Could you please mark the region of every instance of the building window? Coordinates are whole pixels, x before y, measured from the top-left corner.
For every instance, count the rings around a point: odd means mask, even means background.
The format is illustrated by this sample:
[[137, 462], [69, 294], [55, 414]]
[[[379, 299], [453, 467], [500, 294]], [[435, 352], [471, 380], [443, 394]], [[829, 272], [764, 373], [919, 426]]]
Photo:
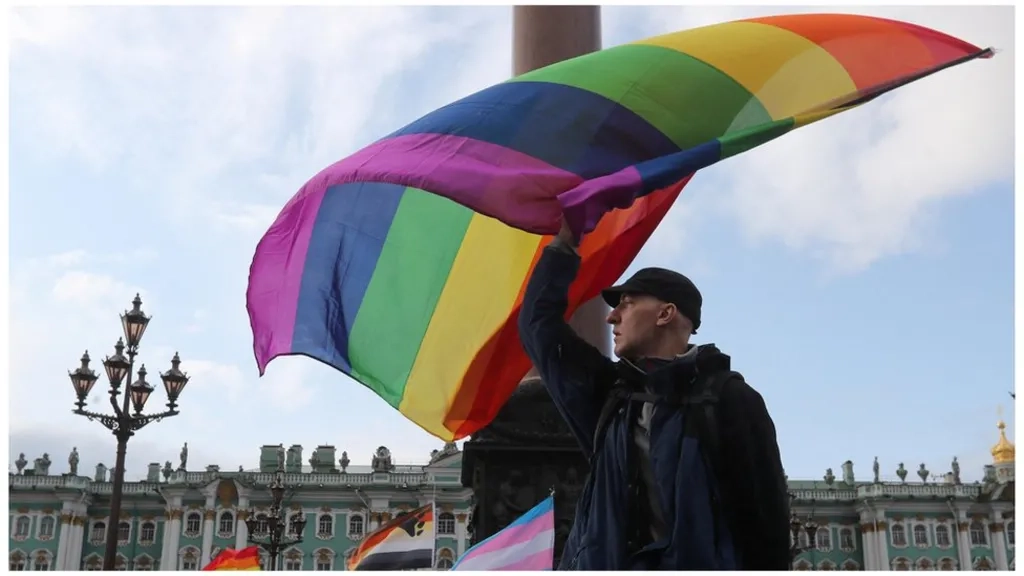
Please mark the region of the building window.
[[262, 535], [269, 533], [268, 518], [266, 514], [261, 513], [257, 515], [256, 533]]
[[40, 519], [39, 528], [39, 540], [48, 540], [53, 538], [56, 524], [55, 518], [51, 516], [45, 516]]
[[896, 558], [892, 561], [893, 571], [910, 571], [910, 563], [908, 559], [904, 558]]
[[316, 571], [332, 571], [331, 561], [329, 560], [318, 559], [316, 565]]
[[828, 526], [820, 527], [819, 528], [815, 535], [817, 549], [823, 551], [827, 551], [831, 549], [831, 530]]
[[156, 526], [154, 522], [145, 521], [140, 528], [140, 544], [145, 545], [149, 545], [155, 542], [156, 530]]
[[[295, 536], [302, 536], [298, 532], [298, 527], [293, 521], [294, 517], [297, 516], [297, 512], [296, 514], [289, 514], [286, 518], [288, 529], [288, 534]], [[305, 529], [305, 527], [302, 528]]]
[[190, 571], [198, 570], [199, 550], [193, 547], [184, 548], [181, 554], [181, 570]]
[[284, 563], [284, 571], [301, 571], [301, 566], [302, 564], [301, 559], [286, 559]]
[[941, 548], [947, 548], [951, 546], [950, 532], [948, 526], [944, 525], [937, 525], [935, 531], [936, 541], [936, 545]]
[[974, 570], [979, 571], [990, 571], [994, 570], [992, 562], [986, 557], [978, 557], [974, 563]]
[[915, 570], [920, 571], [930, 571], [934, 569], [934, 565], [928, 558], [922, 557], [916, 563]]
[[218, 524], [218, 535], [222, 537], [230, 537], [234, 531], [234, 516], [229, 512], [226, 511], [221, 513]]
[[984, 526], [981, 522], [976, 521], [971, 523], [970, 528], [970, 537], [972, 546], [988, 546], [987, 537]]
[[349, 520], [349, 527], [348, 531], [350, 537], [361, 538], [363, 535], [364, 522], [362, 516], [358, 515], [354, 515]]
[[127, 558], [120, 554], [115, 557], [114, 568], [117, 571], [127, 571]]
[[51, 567], [51, 553], [44, 550], [42, 550], [35, 553], [35, 559], [33, 563], [33, 571], [49, 571]]
[[185, 535], [192, 537], [199, 535], [201, 528], [202, 520], [201, 515], [197, 512], [191, 512], [186, 516]]
[[892, 545], [898, 547], [902, 547], [907, 546], [906, 535], [904, 525], [896, 524], [891, 527], [890, 532], [891, 533]]
[[332, 536], [333, 530], [333, 517], [328, 514], [319, 515], [317, 535], [321, 537], [328, 537]]
[[813, 565], [807, 560], [802, 558], [794, 564], [794, 569], [797, 571], [810, 571]]
[[24, 540], [28, 538], [30, 532], [31, 520], [28, 516], [19, 516], [15, 522], [15, 538], [19, 540]]
[[850, 528], [842, 528], [840, 531], [840, 545], [843, 551], [853, 551], [855, 546], [854, 533]]
[[93, 553], [84, 560], [84, 567], [85, 571], [98, 571], [102, 570], [102, 559], [98, 554]]
[[136, 558], [134, 564], [134, 571], [153, 571], [153, 560], [147, 555], [143, 555]]
[[918, 547], [928, 547], [928, 539], [927, 528], [922, 524], [916, 524], [913, 529], [914, 544]]
[[859, 571], [860, 567], [856, 561], [850, 559], [845, 561], [842, 565], [842, 571]]
[[128, 522], [120, 522], [118, 526], [118, 539], [119, 543], [123, 544], [129, 542], [130, 538], [131, 527]]
[[25, 571], [26, 557], [21, 551], [13, 551], [9, 557], [9, 571]]
[[837, 567], [832, 561], [826, 559], [819, 564], [818, 569], [822, 571], [836, 571]]
[[956, 571], [954, 560], [950, 558], [946, 557], [941, 559], [938, 564], [940, 571]]
[[453, 514], [446, 512], [439, 514], [437, 529], [438, 534], [445, 535], [451, 535], [455, 534], [455, 518]]
[[90, 541], [95, 544], [105, 543], [106, 537], [106, 527], [105, 522], [99, 521], [93, 524], [90, 536]]
[[450, 559], [444, 558], [440, 558], [437, 563], [437, 569], [446, 571], [452, 569], [453, 563]]

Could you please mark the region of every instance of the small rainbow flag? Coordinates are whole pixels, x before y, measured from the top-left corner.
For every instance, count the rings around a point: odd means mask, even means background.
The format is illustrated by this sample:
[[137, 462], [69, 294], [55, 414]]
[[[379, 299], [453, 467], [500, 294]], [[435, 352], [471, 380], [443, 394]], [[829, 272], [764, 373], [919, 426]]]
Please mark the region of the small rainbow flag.
[[397, 517], [367, 536], [347, 560], [347, 570], [413, 570], [433, 567], [435, 539], [433, 504], [429, 504], [405, 514]]
[[531, 571], [552, 570], [555, 538], [554, 515], [554, 498], [550, 496], [502, 530], [467, 550], [451, 569], [459, 571]]
[[202, 569], [206, 571], [229, 570], [261, 571], [259, 560], [259, 548], [256, 546], [251, 546], [237, 551], [230, 548], [223, 550], [211, 563]]

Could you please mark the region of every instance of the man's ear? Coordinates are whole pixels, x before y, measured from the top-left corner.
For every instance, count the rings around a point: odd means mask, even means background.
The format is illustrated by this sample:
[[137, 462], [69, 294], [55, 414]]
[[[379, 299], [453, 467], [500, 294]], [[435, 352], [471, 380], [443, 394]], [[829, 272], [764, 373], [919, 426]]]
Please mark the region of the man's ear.
[[657, 319], [657, 325], [662, 326], [670, 324], [679, 314], [678, 310], [674, 304], [670, 303], [663, 305], [659, 311]]

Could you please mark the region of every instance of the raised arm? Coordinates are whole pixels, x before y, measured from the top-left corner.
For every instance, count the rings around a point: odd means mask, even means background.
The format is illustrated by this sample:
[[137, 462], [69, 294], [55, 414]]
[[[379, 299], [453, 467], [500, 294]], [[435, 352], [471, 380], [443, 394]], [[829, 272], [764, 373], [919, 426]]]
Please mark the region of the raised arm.
[[597, 349], [578, 336], [565, 320], [568, 303], [568, 291], [580, 267], [580, 257], [564, 239], [557, 239], [544, 250], [534, 270], [527, 286], [518, 322], [521, 341], [528, 356], [539, 373], [557, 408], [589, 457], [592, 451], [595, 428], [607, 389], [614, 377], [614, 363]]

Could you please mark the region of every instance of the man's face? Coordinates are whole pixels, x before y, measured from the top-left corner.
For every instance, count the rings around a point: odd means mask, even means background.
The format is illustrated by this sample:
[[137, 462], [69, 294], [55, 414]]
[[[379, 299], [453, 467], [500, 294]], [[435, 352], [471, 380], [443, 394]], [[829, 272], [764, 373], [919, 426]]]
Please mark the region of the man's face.
[[617, 357], [634, 358], [645, 356], [656, 336], [657, 327], [664, 322], [664, 314], [667, 304], [651, 296], [638, 294], [623, 294], [619, 303], [608, 315], [607, 322], [613, 326], [613, 336], [614, 352]]

